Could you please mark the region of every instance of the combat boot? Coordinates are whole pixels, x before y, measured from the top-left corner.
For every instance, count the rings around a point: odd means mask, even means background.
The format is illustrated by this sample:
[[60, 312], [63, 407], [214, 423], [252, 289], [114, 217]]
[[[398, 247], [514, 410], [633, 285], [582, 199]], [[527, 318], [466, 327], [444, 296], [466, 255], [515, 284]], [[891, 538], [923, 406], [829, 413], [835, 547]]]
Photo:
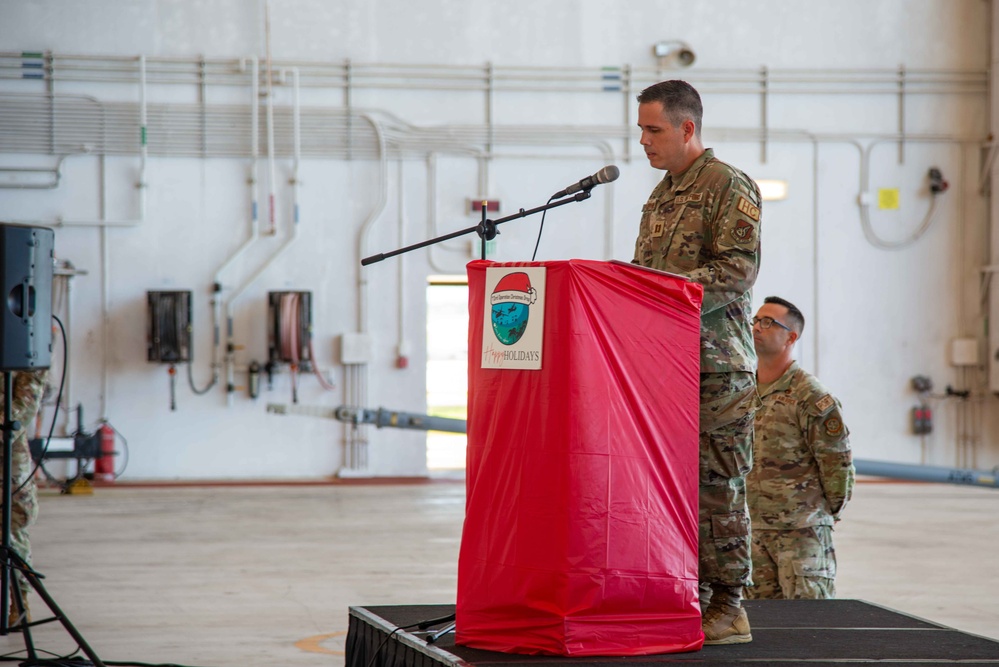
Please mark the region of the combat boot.
[[752, 641], [751, 629], [745, 609], [741, 607], [742, 587], [731, 587], [714, 584], [712, 597], [707, 609], [703, 616], [702, 629], [705, 636], [704, 645], [720, 645], [748, 643]]

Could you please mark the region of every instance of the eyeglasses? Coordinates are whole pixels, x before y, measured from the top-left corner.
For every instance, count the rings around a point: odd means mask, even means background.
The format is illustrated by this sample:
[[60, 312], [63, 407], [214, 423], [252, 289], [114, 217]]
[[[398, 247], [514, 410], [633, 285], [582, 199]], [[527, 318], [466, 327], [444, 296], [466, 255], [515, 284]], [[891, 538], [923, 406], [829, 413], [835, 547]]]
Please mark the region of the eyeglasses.
[[791, 331], [791, 328], [778, 321], [771, 317], [766, 316], [764, 317], [754, 317], [752, 320], [752, 325], [760, 324], [762, 329], [768, 329], [775, 324], [787, 331]]

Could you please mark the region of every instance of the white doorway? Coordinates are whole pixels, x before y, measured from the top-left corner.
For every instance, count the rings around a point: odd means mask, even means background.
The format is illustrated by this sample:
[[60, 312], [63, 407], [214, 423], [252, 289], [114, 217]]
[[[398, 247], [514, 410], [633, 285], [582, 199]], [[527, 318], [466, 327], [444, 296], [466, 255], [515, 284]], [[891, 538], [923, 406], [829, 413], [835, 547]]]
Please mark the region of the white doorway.
[[[426, 385], [427, 411], [429, 415], [457, 419], [467, 419], [468, 288], [466, 276], [431, 276], [427, 289], [427, 352]], [[449, 433], [429, 431], [427, 435], [427, 467], [430, 472], [464, 471], [467, 439], [465, 433]]]

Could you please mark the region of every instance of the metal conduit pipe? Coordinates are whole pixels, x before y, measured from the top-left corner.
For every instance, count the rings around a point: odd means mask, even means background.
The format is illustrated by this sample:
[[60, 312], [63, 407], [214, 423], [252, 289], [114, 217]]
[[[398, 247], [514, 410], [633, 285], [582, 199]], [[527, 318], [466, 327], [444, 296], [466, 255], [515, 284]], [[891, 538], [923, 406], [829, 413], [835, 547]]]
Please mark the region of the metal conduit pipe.
[[[523, 143], [534, 145], [541, 143], [555, 146], [581, 143], [598, 146], [605, 161], [614, 161], [614, 151], [607, 141], [595, 141], [590, 133], [580, 132], [569, 141], [560, 133], [553, 133], [553, 129], [546, 127], [539, 127], [534, 129], [530, 128], [522, 136]], [[467, 143], [482, 143], [476, 140], [478, 133], [484, 129], [486, 133], [485, 142], [491, 145], [497, 138], [496, 128], [479, 128], [472, 126], [465, 126], [455, 129], [447, 128], [445, 136], [432, 139], [423, 138], [425, 155], [434, 157], [428, 160], [428, 169], [433, 170], [428, 176], [428, 183], [432, 181], [436, 188], [436, 155], [442, 152], [448, 152], [444, 146], [446, 139], [451, 139], [462, 130], [469, 132], [471, 136]], [[491, 151], [478, 154], [479, 166], [479, 182], [480, 196], [484, 198], [488, 195], [488, 161], [497, 157], [512, 157], [507, 154], [495, 154]], [[604, 256], [610, 258], [613, 244], [613, 199], [609, 195], [605, 201]], [[436, 192], [428, 194], [428, 200], [435, 203], [429, 207], [429, 229], [431, 237], [437, 235]], [[412, 128], [399, 118], [391, 117], [395, 125]], [[463, 142], [455, 152], [469, 152], [469, 148]], [[439, 267], [433, 257], [433, 248], [430, 248], [430, 265]], [[531, 155], [532, 158], [545, 159], [556, 159], [552, 156]], [[499, 128], [503, 130], [511, 129], [516, 132], [524, 128]], [[503, 132], [504, 143], [511, 138]], [[573, 159], [578, 159], [579, 155], [567, 156]]]
[[905, 480], [956, 484], [999, 488], [999, 467], [989, 471], [960, 468], [952, 468], [905, 464], [863, 459], [855, 459], [854, 464], [857, 474]]
[[[864, 196], [870, 195], [871, 155], [874, 148], [889, 140], [874, 140], [862, 151], [861, 174], [861, 190], [858, 197], [862, 227], [866, 238], [873, 246], [886, 250], [895, 250], [904, 248], [919, 240], [929, 229], [934, 217], [936, 196], [932, 194], [929, 208], [918, 228], [907, 238], [897, 241], [888, 241], [878, 236], [871, 223], [869, 210], [871, 202], [865, 200]], [[907, 143], [920, 143], [924, 142], [961, 144], [970, 143], [981, 145], [984, 141], [980, 139], [974, 141], [956, 142], [949, 139], [939, 138], [921, 138], [910, 141], [910, 137], [906, 136], [902, 138]]]
[[[434, 231], [436, 227], [438, 214], [437, 181], [437, 153], [431, 152], [426, 155], [426, 199], [427, 203], [426, 232], [426, 238], [434, 238]], [[436, 247], [444, 244], [437, 244], [428, 248], [427, 257], [428, 263], [432, 270], [442, 274], [447, 273], [448, 269], [444, 268], [437, 262], [434, 251]], [[450, 248], [443, 247], [449, 251]]]
[[[250, 223], [250, 235], [217, 269], [214, 276], [213, 316], [215, 320], [215, 333], [212, 372], [213, 383], [218, 380], [221, 361], [221, 339], [218, 330], [221, 319], [223, 279], [223, 275], [230, 266], [248, 250], [259, 238], [258, 201], [259, 137], [259, 62], [257, 56], [251, 56], [249, 60], [251, 65], [251, 162], [249, 179], [251, 216]], [[233, 352], [233, 322], [231, 311], [226, 308], [226, 351], [224, 357], [226, 374], [227, 390], [234, 385]]]
[[[404, 368], [410, 353], [409, 346], [406, 336], [406, 325], [405, 314], [407, 301], [405, 297], [406, 277], [406, 255], [404, 254], [398, 257], [397, 278], [398, 299], [397, 304], [397, 330], [396, 363], [398, 368]], [[406, 229], [408, 225], [408, 215], [406, 207], [404, 172], [404, 162], [400, 159], [397, 164], [398, 195], [397, 199], [398, 213], [398, 246], [404, 248], [407, 244]]]
[[[481, 76], [456, 78], [451, 82], [445, 79], [423, 85], [400, 76], [397, 81], [372, 78], [355, 80], [352, 72], [349, 85], [328, 77], [318, 78], [304, 84], [304, 88], [318, 89], [409, 90], [432, 90], [442, 92], [484, 93], [488, 89], [481, 82]], [[497, 93], [619, 94], [618, 88], [608, 89], [605, 82], [593, 75], [580, 80], [578, 86], [566, 85], [566, 79], [557, 79], [558, 83], [528, 82], [504, 85], [501, 79], [493, 89]], [[797, 90], [786, 86], [805, 85], [807, 81], [779, 80], [784, 87], [768, 87], [768, 94], [781, 95], [842, 95], [847, 94], [898, 95], [897, 82], [859, 90], [857, 80], [848, 78], [838, 81], [824, 80], [817, 83], [828, 85], [828, 89]], [[905, 90], [907, 94], [938, 95], [983, 95], [986, 88], [977, 80], [910, 81], [907, 77]], [[723, 95], [750, 95], [759, 93], [759, 83], [752, 84], [712, 87], [712, 82], [701, 77], [686, 77], [704, 93]], [[69, 76], [60, 74], [49, 77], [50, 81], [61, 83], [104, 83], [127, 84], [134, 81], [129, 77]], [[212, 86], [241, 86], [230, 75], [216, 76], [206, 75], [203, 82]], [[193, 73], [189, 78], [156, 78], [151, 82], [156, 85], [198, 85]], [[641, 88], [659, 81], [655, 76], [633, 76], [633, 82]], [[280, 62], [276, 66], [281, 69], [291, 66], [291, 62]], [[21, 77], [0, 76], [0, 81], [17, 79]], [[768, 70], [768, 81], [772, 81], [772, 70]]]
[[[427, 238], [434, 238], [440, 235], [438, 224], [439, 219], [437, 201], [437, 151], [428, 151], [426, 155], [427, 167]], [[613, 258], [613, 240], [614, 202], [612, 194], [607, 194], [605, 198], [604, 211], [605, 218], [603, 242], [604, 257]], [[461, 246], [449, 246], [443, 243], [427, 247], [428, 263], [433, 270], [440, 273], [449, 273], [455, 271], [453, 267], [444, 266], [435, 251], [442, 250], [461, 255], [468, 254]], [[523, 160], [532, 159], [545, 160], [568, 159], [580, 159], [580, 155], [558, 155], [512, 154], [503, 153], [491, 156], [495, 158], [518, 159]], [[609, 162], [614, 160], [613, 150], [607, 142], [594, 142], [601, 150], [604, 159]]]
[[813, 139], [812, 144], [812, 185], [813, 189], [812, 198], [812, 239], [813, 243], [812, 264], [812, 283], [813, 305], [812, 322], [813, 332], [813, 372], [817, 377], [820, 373], [820, 355], [819, 351], [821, 330], [820, 303], [820, 287], [821, 282], [820, 265], [821, 256], [819, 249], [819, 142]]
[[[359, 260], [368, 255], [368, 242], [372, 228], [386, 207], [388, 196], [387, 154], [384, 133], [376, 120], [368, 114], [359, 114], [372, 127], [378, 140], [379, 170], [377, 189], [378, 197], [374, 206], [361, 226], [357, 238], [357, 255], [355, 262], [358, 291], [358, 333], [366, 334], [369, 330], [368, 319], [368, 281]], [[340, 475], [349, 475], [367, 467], [368, 456], [367, 449], [367, 428], [363, 425], [346, 426], [345, 441], [345, 466], [339, 471]], [[351, 364], [349, 368], [347, 392], [348, 398], [355, 405], [367, 405], [367, 364]]]
[[[815, 305], [815, 311], [813, 315], [815, 347], [813, 369], [816, 374], [820, 374], [819, 336], [821, 332], [820, 321], [819, 275], [818, 228], [818, 147], [821, 142], [833, 142], [844, 143], [854, 146], [858, 151], [860, 159], [860, 193], [869, 191], [870, 165], [869, 156], [873, 146], [880, 143], [892, 143], [902, 140], [910, 142], [948, 143], [960, 146], [962, 150], [962, 165], [966, 159], [966, 151], [986, 144], [983, 140], [978, 138], [942, 135], [907, 135], [903, 137], [897, 134], [885, 135], [866, 135], [873, 141], [865, 148], [855, 136], [834, 134], [818, 134], [800, 130], [770, 132], [772, 140], [793, 141], [810, 141], [813, 145], [813, 297]], [[711, 132], [706, 131], [706, 137], [723, 136], [725, 141], [754, 141], [758, 139], [758, 130], [723, 130]], [[866, 216], [866, 207], [861, 205], [861, 223], [866, 235], [870, 224]], [[963, 198], [961, 198], [962, 221], [963, 219]], [[961, 322], [962, 332], [965, 325]]]
[[[298, 61], [279, 62], [280, 67], [298, 66], [308, 77], [303, 85], [308, 87], [429, 88], [474, 91], [486, 90], [482, 66], [391, 64], [323, 63]], [[576, 81], [590, 84], [594, 92], [619, 92], [614, 86], [615, 76], [619, 79], [625, 66], [582, 68], [556, 67], [516, 67], [494, 68], [493, 85], [496, 90], [552, 92], [555, 84], [567, 92], [577, 91], [564, 83]], [[899, 69], [853, 70], [769, 70], [766, 77], [773, 87], [772, 92], [784, 92], [778, 86], [808, 85], [807, 93], [839, 93], [860, 88], [867, 92], [898, 94]], [[53, 71], [48, 77], [63, 80], [86, 80], [127, 82], [131, 74], [121, 63], [125, 59], [108, 56], [68, 56], [53, 56]], [[987, 72], [976, 70], [914, 70], [905, 72], [905, 89], [912, 92], [987, 92]], [[692, 72], [690, 78], [696, 84], [707, 87], [716, 84], [736, 84], [740, 88], [711, 91], [755, 94], [759, 91], [760, 70], [717, 69]], [[195, 62], [188, 58], [155, 58], [156, 84], [188, 84], [200, 80]], [[20, 79], [20, 53], [0, 54], [0, 78]], [[232, 60], [206, 60], [206, 73], [219, 68], [218, 81], [208, 80], [212, 85], [231, 84]], [[653, 83], [661, 77], [657, 67], [629, 68], [632, 80], [639, 83]], [[839, 88], [833, 89], [816, 88], [816, 83]], [[927, 89], [934, 84], [940, 89]]]
[[276, 203], [275, 198], [277, 186], [276, 175], [276, 164], [274, 132], [273, 77], [273, 66], [271, 58], [271, 45], [270, 2], [267, 0], [265, 4], [266, 63], [267, 67], [267, 142], [269, 177], [269, 194], [268, 198], [269, 212], [269, 225], [267, 235], [274, 235], [276, 231], [276, 224], [275, 215]]
[[[102, 420], [107, 422], [110, 385], [109, 375], [110, 345], [111, 326], [110, 321], [110, 255], [107, 225], [100, 225], [99, 230], [100, 250], [101, 292], [100, 300], [101, 310], [101, 335], [102, 349], [100, 415]], [[100, 217], [105, 222], [107, 217], [106, 176], [106, 156], [100, 155]]]
[[[392, 119], [381, 123], [389, 153], [421, 157], [429, 150], [467, 150], [469, 142], [480, 145], [491, 138], [495, 145], [521, 144], [525, 146], [590, 143], [597, 137], [613, 140], [631, 140], [634, 130], [620, 126], [581, 126], [574, 128], [555, 128], [543, 126], [498, 126], [491, 129], [483, 126], [461, 126], [442, 128], [417, 128]], [[148, 149], [160, 155], [202, 157], [200, 108], [195, 105], [161, 105], [156, 108], [155, 118], [162, 131], [151, 132]], [[346, 157], [351, 149], [357, 157], [373, 157], [374, 137], [361, 135], [361, 141], [348, 142], [345, 135], [351, 124], [344, 110], [310, 109], [303, 116], [303, 126], [308, 122], [310, 145], [303, 148], [303, 153], [318, 157]], [[210, 107], [207, 124], [211, 136], [206, 150], [210, 156], [239, 156], [247, 154], [244, 136], [248, 132], [245, 106]], [[8, 99], [0, 94], [0, 110], [11, 109], [12, 113], [0, 113], [0, 134], [12, 133], [18, 152], [45, 152], [51, 137], [36, 130], [32, 136], [30, 126], [18, 127], [16, 119], [3, 121], [19, 115]], [[119, 131], [111, 133], [96, 151], [119, 154], [135, 154], [135, 144]], [[22, 96], [18, 105], [20, 115], [42, 112], [48, 103], [43, 96], [35, 96], [34, 106], [25, 103]], [[123, 122], [134, 112], [130, 106], [122, 109], [108, 107], [108, 115]], [[904, 139], [897, 134], [868, 135], [859, 133], [850, 138], [879, 138], [896, 141]], [[76, 130], [81, 139], [76, 145], [93, 141], [92, 135], [81, 134]], [[71, 123], [64, 123], [60, 135], [74, 132]], [[758, 130], [741, 130], [742, 135], [762, 137]], [[158, 136], [169, 136], [171, 144], [156, 144]], [[769, 130], [765, 135], [778, 140], [781, 130]], [[288, 129], [275, 118], [274, 128]], [[91, 108], [78, 108], [79, 113], [93, 113]], [[184, 122], [160, 120], [177, 116]], [[921, 135], [910, 135], [917, 140]]]
[[[441, 235], [438, 231], [439, 212], [438, 208], [437, 163], [438, 151], [428, 151], [425, 155], [427, 162], [427, 211], [426, 238], [435, 238]], [[442, 265], [436, 255], [442, 251], [453, 252], [462, 257], [463, 262], [468, 260], [468, 251], [463, 249], [459, 240], [459, 245], [450, 245], [446, 242], [435, 244], [427, 247], [427, 260], [433, 270], [443, 274], [455, 272], [455, 268]], [[471, 148], [466, 151], [471, 158], [478, 160], [480, 153]]]
[[146, 174], [148, 154], [147, 129], [147, 96], [146, 61], [144, 55], [139, 57], [140, 77], [140, 171], [138, 184], [139, 192], [139, 200], [140, 219], [144, 220], [146, 212], [146, 200], [145, 193], [147, 185], [146, 180]]
[[[454, 71], [467, 72], [467, 76], [479, 81], [487, 80], [484, 86], [499, 89], [495, 84], [508, 76], [513, 78], [526, 76], [544, 82], [564, 81], [567, 70], [588, 78], [604, 80], [608, 69], [617, 73], [622, 68], [510, 68], [504, 70], [488, 64], [484, 70], [480, 67], [443, 68], [431, 66], [398, 66], [399, 72], [392, 75], [403, 78], [402, 85], [411, 88], [434, 89], [433, 72], [443, 71], [450, 77]], [[765, 74], [769, 92], [776, 93], [782, 92], [774, 85], [783, 79], [803, 83], [838, 81], [852, 86], [855, 92], [869, 94], [876, 92], [898, 94], [898, 70], [840, 70], [805, 72], [792, 70], [786, 73], [769, 71]], [[923, 73], [905, 72], [906, 90], [916, 94], [925, 92], [915, 87], [922, 76], [931, 81], [935, 80], [948, 82], [969, 80], [978, 82], [977, 92], [983, 94], [987, 90], [985, 73], [973, 71], [967, 72], [958, 71], [945, 73], [929, 71]], [[708, 81], [728, 79], [749, 82], [750, 86], [740, 92], [757, 94], [760, 73], [754, 71], [726, 70], [696, 72], [697, 77]], [[170, 71], [178, 69], [177, 63], [185, 63], [192, 79], [185, 81], [188, 85], [201, 82], [208, 67], [207, 60], [203, 70], [201, 60], [187, 61], [175, 58], [161, 60], [170, 64]], [[349, 63], [334, 65], [311, 63], [310, 69], [342, 71], [346, 74]], [[360, 72], [370, 70], [383, 76], [392, 65], [355, 66]], [[810, 86], [800, 91], [811, 94], [851, 92], [838, 88], [820, 89]], [[883, 91], [874, 91], [859, 85], [872, 80], [881, 81], [886, 85]], [[226, 72], [231, 76], [236, 68], [222, 60]], [[339, 77], [343, 85], [352, 85], [345, 74]], [[960, 89], [935, 91], [935, 92], [960, 94]], [[540, 88], [551, 92], [550, 84]], [[484, 71], [493, 75], [482, 77]], [[326, 87], [330, 86], [330, 81], [323, 81]], [[428, 73], [415, 76], [412, 72]], [[648, 73], [655, 73], [656, 69], [649, 69]], [[468, 85], [462, 85], [462, 89], [469, 89]], [[629, 76], [634, 68], [628, 68]]]
[[[300, 156], [300, 132], [298, 128], [300, 117], [298, 105], [299, 97], [296, 90], [294, 97], [294, 104], [293, 121], [296, 127], [293, 135], [296, 139], [293, 149], [293, 173], [290, 182], [293, 194], [293, 212], [291, 229], [289, 235], [281, 245], [238, 287], [234, 291], [226, 302], [226, 320], [231, 323], [233, 319], [234, 303], [245, 291], [249, 286], [253, 284], [274, 261], [288, 249], [297, 238], [299, 229], [299, 212], [298, 192]], [[234, 390], [234, 337], [231, 336], [227, 348], [226, 373], [228, 385], [227, 390], [227, 404], [232, 405], [232, 394]], [[297, 86], [298, 77], [294, 75], [293, 82]], [[232, 327], [230, 323], [227, 328], [231, 331]]]
[[293, 134], [293, 175], [291, 184], [293, 196], [293, 219], [297, 228], [299, 220], [299, 188], [300, 182], [299, 173], [301, 157], [301, 127], [300, 80], [298, 68], [290, 68], [293, 80], [293, 105], [294, 111]]
[[52, 168], [40, 167], [0, 167], [0, 173], [23, 174], [48, 174], [52, 176], [47, 182], [39, 183], [0, 183], [0, 189], [56, 189], [59, 187], [62, 175], [61, 170], [62, 164], [68, 155], [57, 155], [58, 160], [56, 166]]
[[[127, 220], [107, 220], [106, 202], [107, 198], [107, 179], [105, 153], [101, 151], [94, 151], [92, 146], [78, 145], [73, 154], [78, 155], [97, 154], [99, 163], [97, 190], [98, 188], [99, 210], [97, 219], [72, 219], [58, 218], [54, 220], [8, 220], [12, 223], [57, 228], [67, 226], [94, 227], [124, 227], [135, 226], [144, 221], [145, 197], [144, 189], [140, 188], [140, 215], [137, 219]], [[98, 113], [94, 123], [95, 130], [105, 136], [109, 122], [106, 116], [106, 105], [92, 96], [78, 95], [47, 94], [42, 98], [51, 100], [74, 99], [83, 101], [96, 107]], [[47, 146], [54, 144], [51, 126], [47, 130], [39, 133], [43, 144]], [[9, 99], [28, 99], [37, 96], [13, 93], [4, 95]], [[9, 116], [4, 113], [0, 113], [0, 132], [4, 130], [3, 120]], [[10, 147], [16, 152], [34, 152], [31, 150], [21, 150], [16, 144]], [[59, 162], [60, 171], [62, 163], [68, 155], [61, 155]], [[26, 113], [37, 115], [41, 110]], [[140, 170], [140, 181], [145, 179], [143, 174]], [[134, 155], [136, 151], [132, 150], [127, 155]], [[134, 108], [130, 116], [134, 118], [135, 113]], [[4, 110], [0, 105], [0, 112]]]
[[387, 155], [384, 133], [376, 120], [368, 114], [364, 113], [359, 115], [374, 128], [377, 141], [378, 165], [379, 169], [378, 184], [378, 198], [374, 206], [362, 225], [358, 234], [357, 259], [356, 264], [358, 291], [358, 331], [365, 334], [368, 330], [367, 289], [368, 282], [360, 263], [360, 259], [369, 255], [369, 245], [368, 241], [374, 224], [380, 216], [386, 205], [388, 196]]
[[[101, 421], [108, 421], [108, 410], [110, 387], [110, 374], [109, 370], [111, 329], [110, 322], [110, 264], [109, 231], [106, 224], [100, 226], [102, 286], [101, 303], [102, 308], [103, 348], [101, 407]], [[141, 72], [140, 101], [141, 154], [139, 180], [138, 184], [140, 220], [144, 220], [146, 209], [145, 203], [146, 171], [146, 97], [145, 64], [144, 55], [139, 62]], [[107, 219], [107, 201], [106, 156], [101, 155], [101, 220], [106, 223]]]

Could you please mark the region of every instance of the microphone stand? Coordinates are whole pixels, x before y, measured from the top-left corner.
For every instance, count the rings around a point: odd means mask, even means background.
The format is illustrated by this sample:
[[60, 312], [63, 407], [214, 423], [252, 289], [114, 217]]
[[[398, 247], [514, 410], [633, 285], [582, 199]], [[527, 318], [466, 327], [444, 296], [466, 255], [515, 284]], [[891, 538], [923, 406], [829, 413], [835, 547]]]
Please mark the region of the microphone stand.
[[501, 224], [574, 202], [578, 202], [588, 199], [591, 195], [591, 187], [582, 190], [572, 197], [527, 210], [521, 208], [518, 213], [496, 220], [487, 219], [485, 202], [482, 206], [482, 219], [477, 225], [385, 253], [381, 253], [367, 257], [361, 260], [361, 265], [365, 266], [382, 261], [391, 257], [468, 234], [474, 232], [479, 234], [481, 241], [481, 259], [486, 259], [486, 242], [493, 239], [499, 233], [496, 227]]

